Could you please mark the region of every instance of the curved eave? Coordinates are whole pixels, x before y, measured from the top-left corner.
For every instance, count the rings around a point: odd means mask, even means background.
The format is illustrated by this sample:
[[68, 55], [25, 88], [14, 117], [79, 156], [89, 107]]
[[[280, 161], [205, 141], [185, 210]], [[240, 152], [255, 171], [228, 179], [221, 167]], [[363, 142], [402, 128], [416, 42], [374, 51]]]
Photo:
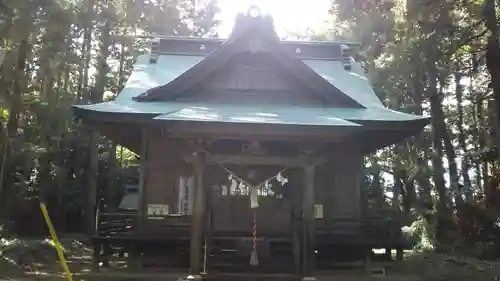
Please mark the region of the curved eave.
[[277, 139], [287, 140], [311, 139], [337, 140], [341, 139], [360, 129], [361, 125], [337, 117], [328, 113], [323, 108], [314, 108], [290, 107], [263, 105], [236, 105], [204, 104], [195, 106], [188, 106], [177, 111], [155, 117], [154, 119], [167, 124], [167, 128], [173, 132], [190, 135], [210, 135], [223, 137]]
[[364, 153], [371, 153], [388, 146], [402, 142], [412, 137], [418, 136], [429, 123], [431, 118], [425, 117], [411, 120], [399, 121], [362, 121], [358, 123], [363, 124], [363, 130], [356, 133], [356, 141]]
[[316, 109], [321, 110], [324, 114], [333, 116], [339, 119], [348, 120], [355, 123], [377, 124], [375, 122], [402, 122], [420, 120], [425, 120], [421, 122], [428, 122], [429, 118], [425, 117], [408, 114], [392, 110], [383, 107], [357, 108], [308, 108], [297, 106], [258, 104], [246, 105], [232, 104], [198, 103], [170, 102], [146, 102], [124, 101], [111, 101], [94, 104], [80, 105], [73, 105], [76, 114], [129, 114], [138, 116], [145, 115], [151, 116], [171, 114], [192, 108], [198, 108], [202, 107], [211, 108], [229, 108], [235, 111], [245, 108], [251, 107], [260, 111], [285, 110], [292, 110], [296, 113], [300, 113], [301, 110], [308, 111]]
[[329, 133], [348, 132], [353, 132], [352, 136], [355, 141], [359, 142], [364, 152], [370, 152], [404, 140], [410, 137], [418, 135], [429, 122], [430, 118], [412, 115], [391, 110], [381, 107], [362, 109], [328, 108], [309, 108], [262, 105], [239, 105], [201, 104], [166, 102], [133, 102], [113, 101], [96, 104], [74, 106], [75, 115], [87, 121], [94, 121], [100, 123], [127, 123], [164, 122], [171, 131], [194, 130], [203, 130], [209, 135], [212, 129], [229, 134], [233, 131], [243, 131], [247, 129], [254, 132], [265, 130], [267, 134], [291, 132], [295, 134], [307, 134], [327, 137]]
[[86, 121], [119, 122], [120, 123], [133, 123], [142, 122], [146, 121], [151, 120], [155, 117], [162, 114], [161, 112], [157, 112], [145, 110], [128, 110], [132, 108], [113, 102], [103, 102], [103, 103], [84, 105], [74, 105], [72, 106], [74, 114], [77, 118], [80, 118]]

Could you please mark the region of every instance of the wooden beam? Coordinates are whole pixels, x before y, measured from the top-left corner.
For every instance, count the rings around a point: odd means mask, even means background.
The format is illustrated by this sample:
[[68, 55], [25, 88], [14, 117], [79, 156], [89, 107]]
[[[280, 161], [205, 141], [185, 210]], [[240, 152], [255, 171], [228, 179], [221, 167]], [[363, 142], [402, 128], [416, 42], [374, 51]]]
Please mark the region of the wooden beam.
[[[327, 159], [320, 158], [314, 159], [312, 164], [308, 158], [304, 157], [293, 157], [271, 156], [238, 155], [220, 155], [207, 155], [207, 159], [206, 159], [209, 164], [225, 164], [248, 165], [271, 165], [289, 167], [303, 167], [310, 162], [312, 166], [313, 165], [320, 165], [326, 162]], [[193, 163], [196, 159], [191, 155], [184, 155], [184, 161]]]
[[313, 140], [324, 142], [334, 142], [339, 141], [347, 137], [360, 130], [359, 126], [313, 126], [282, 124], [269, 124], [217, 122], [199, 122], [195, 121], [191, 122], [179, 121], [154, 120], [160, 124], [164, 124], [165, 130], [170, 138], [190, 138], [194, 139], [205, 138], [233, 139], [256, 140], [308, 141]]
[[311, 164], [304, 167], [303, 182], [304, 186], [303, 197], [303, 263], [303, 274], [306, 280], [311, 280], [314, 276], [314, 269], [315, 265], [314, 261], [315, 257], [315, 228], [314, 205], [314, 180], [314, 172], [315, 174], [314, 166]]
[[300, 180], [303, 173], [300, 168], [286, 170], [284, 176], [288, 179], [287, 188], [291, 188], [292, 197], [291, 195], [292, 214], [291, 214], [293, 230], [293, 243], [294, 265], [294, 272], [297, 276], [301, 276], [302, 272], [302, 232], [303, 234], [302, 225], [302, 220], [297, 219], [302, 216], [302, 195], [303, 189]]
[[205, 223], [205, 211], [206, 191], [204, 186], [206, 154], [200, 151], [195, 154], [194, 168], [195, 178], [195, 187], [194, 191], [192, 221], [191, 230], [190, 253], [190, 275], [197, 279], [200, 277], [203, 269], [202, 258], [203, 234], [206, 226]]
[[211, 204], [213, 195], [210, 188], [206, 193], [207, 195], [205, 199], [205, 231], [204, 242], [203, 273], [206, 275], [210, 267], [210, 262], [209, 258], [211, 254], [212, 250], [212, 246], [213, 230], [214, 230], [213, 223], [213, 213]]
[[243, 134], [235, 133], [231, 134], [227, 133], [209, 132], [204, 132], [200, 131], [196, 132], [168, 131], [167, 134], [169, 138], [178, 139], [199, 139], [197, 138], [211, 139], [243, 140], [268, 141], [278, 141], [299, 142], [311, 140], [327, 142], [340, 142], [344, 140], [347, 136], [340, 136], [307, 134], [287, 135], [283, 135]]

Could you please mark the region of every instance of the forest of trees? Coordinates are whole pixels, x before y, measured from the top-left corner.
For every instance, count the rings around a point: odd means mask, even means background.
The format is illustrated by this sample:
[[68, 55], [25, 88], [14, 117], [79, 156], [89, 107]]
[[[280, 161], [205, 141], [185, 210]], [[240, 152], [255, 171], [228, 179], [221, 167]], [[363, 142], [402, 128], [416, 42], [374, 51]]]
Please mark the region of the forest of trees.
[[[500, 85], [499, 3], [492, 0], [337, 0], [330, 11], [335, 23], [326, 31], [318, 30], [312, 39], [339, 39], [361, 42], [356, 58], [362, 61], [379, 96], [389, 108], [432, 117], [432, 121], [423, 134], [404, 143], [387, 148], [366, 158], [364, 185], [370, 204], [380, 211], [398, 211], [405, 225], [436, 247], [455, 247], [470, 246], [484, 254], [488, 245], [499, 245], [500, 195], [497, 190], [500, 179], [500, 115]], [[59, 227], [70, 229], [68, 217], [80, 214], [85, 208], [86, 191], [93, 185], [117, 186], [121, 168], [134, 160], [130, 153], [95, 133], [83, 129], [73, 117], [70, 106], [76, 103], [93, 103], [113, 98], [123, 86], [135, 58], [148, 50], [148, 38], [153, 35], [217, 36], [217, 1], [163, 0], [3, 0], [0, 6], [0, 36], [2, 41], [0, 79], [1, 124], [0, 129], [0, 212], [4, 223], [16, 226], [24, 218], [31, 218], [30, 227], [36, 227], [33, 221], [41, 221], [36, 198], [45, 198]]]
[[500, 86], [500, 58], [498, 22], [498, 4], [493, 0], [434, 1], [424, 0], [390, 1], [385, 0], [338, 1], [331, 11], [341, 24], [333, 29], [337, 36], [361, 41], [361, 59], [370, 75], [376, 91], [388, 107], [406, 112], [431, 116], [431, 123], [424, 133], [406, 143], [393, 146], [367, 158], [365, 168], [365, 183], [373, 205], [400, 211], [403, 220], [434, 246], [451, 247], [474, 246], [480, 255], [491, 251], [491, 246], [499, 236], [498, 227], [500, 211], [498, 197], [500, 126]]

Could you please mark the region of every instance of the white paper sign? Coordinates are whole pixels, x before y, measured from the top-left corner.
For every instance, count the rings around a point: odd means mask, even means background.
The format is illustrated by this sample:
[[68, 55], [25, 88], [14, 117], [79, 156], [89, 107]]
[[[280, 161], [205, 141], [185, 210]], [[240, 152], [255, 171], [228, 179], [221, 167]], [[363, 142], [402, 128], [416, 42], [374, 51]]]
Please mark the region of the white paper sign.
[[148, 216], [165, 216], [169, 214], [169, 208], [168, 204], [148, 204], [148, 207], [147, 212]]
[[258, 193], [257, 188], [253, 187], [250, 187], [250, 208], [257, 208], [259, 207], [258, 198]]
[[315, 205], [314, 206], [314, 217], [317, 219], [323, 219], [323, 205], [321, 204], [317, 204]]

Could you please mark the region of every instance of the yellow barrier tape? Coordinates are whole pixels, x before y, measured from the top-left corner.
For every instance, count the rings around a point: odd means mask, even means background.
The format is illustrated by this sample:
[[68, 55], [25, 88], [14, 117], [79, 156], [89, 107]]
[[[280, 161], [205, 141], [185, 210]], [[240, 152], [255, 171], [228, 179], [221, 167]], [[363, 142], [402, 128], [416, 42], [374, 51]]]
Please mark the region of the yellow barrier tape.
[[64, 256], [63, 249], [58, 239], [54, 228], [50, 218], [45, 204], [44, 203], [40, 203], [40, 207], [45, 219], [46, 224], [48, 228], [53, 241], [55, 245], [58, 256], [59, 259], [64, 271], [67, 276], [68, 281], [73, 281], [72, 274], [70, 271], [65, 258]]

